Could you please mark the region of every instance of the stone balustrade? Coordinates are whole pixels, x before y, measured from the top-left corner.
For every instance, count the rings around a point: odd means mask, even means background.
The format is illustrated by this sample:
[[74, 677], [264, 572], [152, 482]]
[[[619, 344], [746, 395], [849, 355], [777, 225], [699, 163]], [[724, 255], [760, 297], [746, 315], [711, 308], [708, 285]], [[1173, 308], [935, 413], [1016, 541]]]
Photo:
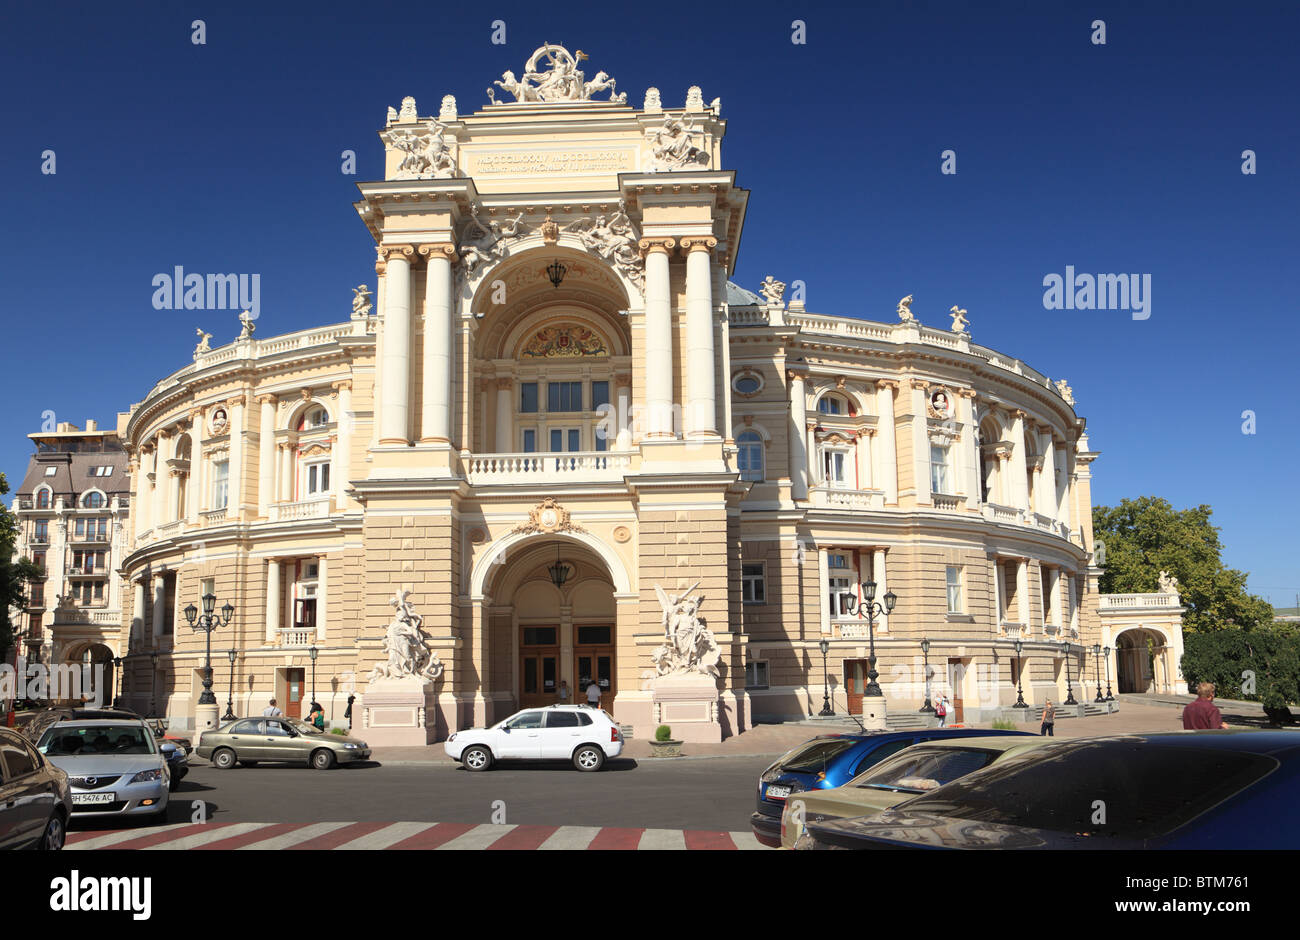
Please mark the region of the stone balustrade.
[[478, 486], [500, 484], [555, 482], [606, 482], [621, 481], [626, 473], [631, 471], [632, 460], [630, 453], [590, 452], [570, 452], [566, 453], [513, 453], [491, 454], [472, 457], [467, 461], [469, 483]]
[[1099, 611], [1123, 611], [1128, 612], [1140, 610], [1174, 610], [1181, 607], [1179, 595], [1167, 593], [1132, 593], [1128, 594], [1099, 594]]
[[280, 522], [328, 517], [330, 513], [331, 498], [327, 496], [304, 500], [274, 504], [268, 506], [268, 514], [270, 522]]

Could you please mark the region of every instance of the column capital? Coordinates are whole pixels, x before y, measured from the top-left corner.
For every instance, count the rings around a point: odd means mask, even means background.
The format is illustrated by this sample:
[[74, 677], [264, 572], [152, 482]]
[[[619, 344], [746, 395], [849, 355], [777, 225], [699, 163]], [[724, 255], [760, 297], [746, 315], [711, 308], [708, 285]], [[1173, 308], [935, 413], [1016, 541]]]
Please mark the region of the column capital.
[[453, 243], [445, 242], [427, 243], [418, 246], [418, 253], [427, 260], [431, 260], [436, 257], [442, 257], [454, 264], [458, 259], [456, 248]]
[[911, 388], [923, 390], [930, 388], [932, 383], [926, 380], [915, 378], [911, 378], [910, 381]]
[[403, 260], [410, 261], [415, 252], [415, 246], [409, 244], [381, 245], [378, 250], [381, 260], [385, 263], [392, 260]]
[[671, 237], [654, 237], [650, 238], [641, 238], [637, 244], [643, 255], [647, 255], [661, 251], [665, 254], [669, 254], [676, 244], [676, 240]]
[[788, 379], [792, 382], [805, 382], [808, 377], [807, 371], [794, 368], [787, 368], [786, 373]]
[[495, 388], [500, 391], [513, 389], [514, 379], [510, 377], [499, 377], [495, 379]]
[[977, 398], [977, 393], [972, 389], [959, 389], [961, 388], [955, 390], [955, 394], [962, 398], [973, 399]]
[[203, 415], [205, 409], [201, 406], [197, 406], [187, 411], [187, 419], [193, 423], [197, 423], [201, 422]]
[[717, 238], [710, 236], [685, 236], [680, 239], [681, 247], [691, 252], [701, 251], [708, 252], [717, 246], [718, 242]]
[[352, 379], [344, 379], [330, 383], [330, 387], [336, 391], [351, 390], [353, 386]]
[[875, 382], [877, 390], [885, 389], [894, 392], [898, 392], [900, 385], [899, 381], [894, 380], [888, 380], [882, 379]]
[[1019, 409], [1013, 409], [1009, 411], [1010, 418], [1023, 420], [1028, 417], [1028, 413]]
[[618, 373], [614, 375], [614, 384], [616, 389], [622, 387], [630, 388], [632, 383], [632, 377], [631, 373]]

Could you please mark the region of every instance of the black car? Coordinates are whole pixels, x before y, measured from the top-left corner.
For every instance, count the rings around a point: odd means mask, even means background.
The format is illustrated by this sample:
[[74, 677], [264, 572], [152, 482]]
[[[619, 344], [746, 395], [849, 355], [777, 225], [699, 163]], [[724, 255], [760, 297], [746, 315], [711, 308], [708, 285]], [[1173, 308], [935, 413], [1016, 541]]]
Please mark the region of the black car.
[[808, 824], [808, 831], [818, 849], [917, 848], [944, 849], [1293, 849], [1300, 844], [1300, 815], [1295, 812], [1294, 792], [1300, 780], [1300, 734], [1284, 731], [1224, 730], [1135, 734], [1060, 742], [1002, 761], [877, 815]]
[[159, 722], [149, 720], [129, 709], [117, 708], [86, 708], [78, 709], [54, 706], [32, 718], [22, 729], [23, 733], [32, 743], [36, 743], [51, 725], [64, 720], [110, 720], [126, 718], [144, 721], [152, 730], [159, 747], [167, 763], [170, 774], [170, 790], [176, 790], [181, 780], [189, 771], [187, 756], [191, 748], [189, 740], [168, 737], [165, 730]]
[[72, 811], [70, 788], [66, 773], [46, 760], [23, 736], [8, 728], [0, 728], [0, 849], [26, 848], [33, 847], [48, 850], [63, 849], [67, 823]]

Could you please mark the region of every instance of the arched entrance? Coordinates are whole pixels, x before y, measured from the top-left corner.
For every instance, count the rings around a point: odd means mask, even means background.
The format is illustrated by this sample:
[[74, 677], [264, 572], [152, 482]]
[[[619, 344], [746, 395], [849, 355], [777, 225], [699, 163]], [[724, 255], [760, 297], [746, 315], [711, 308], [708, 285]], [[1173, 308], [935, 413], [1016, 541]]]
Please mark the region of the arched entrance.
[[50, 675], [51, 683], [57, 683], [59, 687], [50, 689], [50, 700], [65, 705], [84, 706], [88, 704], [97, 704], [104, 707], [113, 705], [116, 691], [116, 677], [112, 650], [104, 644], [91, 642], [72, 645], [63, 655], [62, 676]]
[[[569, 537], [538, 535], [499, 549], [499, 561], [486, 574], [482, 601], [491, 631], [496, 689], [509, 689], [514, 708], [586, 702], [586, 687], [593, 682], [601, 689], [601, 706], [610, 711], [618, 694], [615, 582], [601, 554], [589, 545]], [[567, 688], [567, 700], [560, 695]]]
[[1118, 692], [1125, 693], [1167, 692], [1172, 690], [1172, 677], [1169, 671], [1168, 650], [1164, 637], [1157, 631], [1145, 628], [1133, 628], [1122, 631], [1116, 639], [1115, 660]]

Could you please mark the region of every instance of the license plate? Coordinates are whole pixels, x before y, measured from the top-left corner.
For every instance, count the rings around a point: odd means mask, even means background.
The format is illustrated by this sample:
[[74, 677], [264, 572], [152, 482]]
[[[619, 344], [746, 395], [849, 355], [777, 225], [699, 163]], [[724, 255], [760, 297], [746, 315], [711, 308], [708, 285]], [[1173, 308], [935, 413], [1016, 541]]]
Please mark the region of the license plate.
[[111, 793], [74, 793], [72, 796], [72, 803], [79, 805], [108, 804], [114, 802], [115, 794]]
[[789, 786], [785, 786], [769, 785], [766, 790], [766, 798], [771, 799], [784, 799], [788, 797], [791, 791]]

